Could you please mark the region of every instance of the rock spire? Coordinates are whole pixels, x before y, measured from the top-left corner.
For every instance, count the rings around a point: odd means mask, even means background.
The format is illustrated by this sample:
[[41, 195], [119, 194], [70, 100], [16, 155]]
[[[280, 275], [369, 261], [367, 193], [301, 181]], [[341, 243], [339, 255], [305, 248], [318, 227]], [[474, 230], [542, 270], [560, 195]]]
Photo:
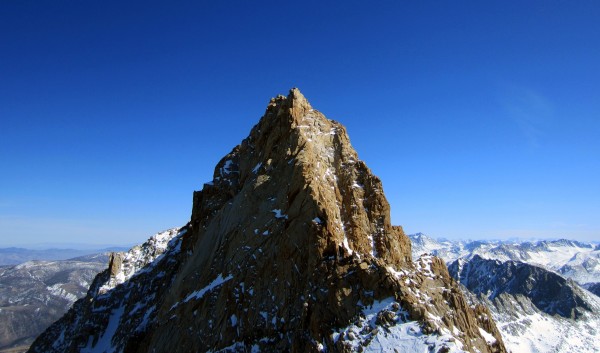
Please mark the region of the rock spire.
[[[78, 303], [80, 308], [50, 328], [32, 347], [31, 352], [51, 351], [55, 345], [65, 351], [96, 347], [108, 341], [114, 349], [128, 352], [253, 351], [351, 351], [368, 347], [377, 337], [415, 322], [412, 339], [426, 347], [442, 351], [449, 349], [488, 352], [506, 352], [489, 312], [483, 307], [470, 308], [441, 260], [429, 257], [412, 263], [410, 241], [400, 227], [390, 225], [390, 210], [381, 182], [358, 157], [343, 126], [313, 108], [299, 90], [294, 88], [288, 95], [271, 99], [263, 116], [247, 137], [217, 164], [212, 180], [194, 193], [191, 220], [171, 240], [165, 252], [124, 282], [101, 294], [98, 289], [116, 275], [107, 272], [100, 275], [85, 299]], [[365, 321], [372, 308], [380, 308], [371, 324]], [[494, 341], [486, 340], [479, 329], [484, 329]], [[151, 299], [139, 299], [145, 290]], [[360, 334], [350, 327], [361, 326]], [[427, 334], [437, 339], [426, 342]], [[121, 266], [127, 268], [126, 255]], [[106, 327], [95, 331], [90, 327]]]

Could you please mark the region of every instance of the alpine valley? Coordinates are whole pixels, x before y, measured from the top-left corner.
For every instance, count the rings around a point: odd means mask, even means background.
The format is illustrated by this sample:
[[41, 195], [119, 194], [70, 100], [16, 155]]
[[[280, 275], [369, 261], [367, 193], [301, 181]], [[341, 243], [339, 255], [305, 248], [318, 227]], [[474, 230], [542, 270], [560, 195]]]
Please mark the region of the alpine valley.
[[0, 352], [24, 352], [37, 336], [41, 333], [50, 325], [64, 315], [76, 300], [84, 296], [95, 276], [107, 267], [108, 256], [104, 253], [95, 255], [83, 256], [68, 260], [45, 260], [27, 261], [17, 265], [5, 266], [0, 266]]
[[[271, 99], [262, 118], [246, 138], [217, 163], [212, 179], [194, 193], [190, 220], [186, 225], [159, 233], [127, 252], [111, 253], [108, 268], [96, 276], [84, 297], [76, 301], [65, 315], [45, 330], [31, 345], [29, 352], [418, 352], [600, 352], [598, 340], [600, 300], [573, 280], [595, 283], [595, 271], [588, 271], [596, 248], [576, 244], [587, 251], [580, 260], [558, 265], [550, 254], [544, 268], [524, 262], [533, 253], [519, 252], [521, 258], [487, 258], [472, 250], [473, 244], [438, 242], [415, 236], [411, 239], [390, 222], [390, 209], [381, 183], [352, 148], [345, 128], [313, 108], [297, 88]], [[574, 279], [566, 279], [558, 272], [567, 263], [576, 270], [566, 271]]]

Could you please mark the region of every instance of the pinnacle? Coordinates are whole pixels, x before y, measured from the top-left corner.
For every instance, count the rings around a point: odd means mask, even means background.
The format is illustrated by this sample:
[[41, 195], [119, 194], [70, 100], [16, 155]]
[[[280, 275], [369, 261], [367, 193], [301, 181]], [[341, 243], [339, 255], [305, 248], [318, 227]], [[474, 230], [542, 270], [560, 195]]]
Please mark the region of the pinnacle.
[[290, 91], [287, 98], [290, 103], [293, 115], [295, 114], [299, 114], [302, 116], [312, 109], [311, 105], [305, 97], [298, 88], [294, 87]]
[[293, 105], [302, 104], [308, 104], [310, 105], [305, 97], [298, 88], [294, 87], [289, 91], [288, 97], [292, 102]]
[[296, 120], [300, 119], [309, 112], [312, 111], [312, 107], [308, 101], [298, 88], [293, 87], [289, 92], [287, 97], [283, 95], [278, 95], [277, 97], [271, 98], [270, 102], [267, 108], [266, 117], [272, 111], [276, 117], [283, 113], [288, 113]]

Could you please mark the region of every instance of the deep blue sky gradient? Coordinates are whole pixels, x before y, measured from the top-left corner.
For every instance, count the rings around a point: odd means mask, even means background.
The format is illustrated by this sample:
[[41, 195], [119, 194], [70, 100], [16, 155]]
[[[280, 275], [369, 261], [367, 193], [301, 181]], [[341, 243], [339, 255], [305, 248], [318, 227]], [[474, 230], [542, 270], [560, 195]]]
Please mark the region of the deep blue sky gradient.
[[408, 233], [419, 232], [450, 238], [564, 237], [583, 240], [600, 240], [600, 5], [597, 1], [373, 2], [223, 2], [11, 1], [0, 1], [0, 246], [55, 242], [113, 244], [139, 243], [158, 230], [185, 224], [190, 215], [192, 192], [211, 179], [214, 164], [244, 138], [261, 116], [270, 98], [297, 85], [317, 110], [345, 125], [360, 156], [383, 181], [394, 223], [403, 225]]

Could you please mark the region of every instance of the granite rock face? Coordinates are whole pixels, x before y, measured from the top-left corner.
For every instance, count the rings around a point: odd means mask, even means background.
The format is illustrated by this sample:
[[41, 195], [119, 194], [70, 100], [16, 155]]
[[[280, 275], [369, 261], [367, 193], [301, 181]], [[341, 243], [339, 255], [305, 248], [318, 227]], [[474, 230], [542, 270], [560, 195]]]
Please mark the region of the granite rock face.
[[30, 351], [103, 351], [97, 347], [129, 352], [249, 351], [360, 351], [410, 326], [406, 337], [428, 350], [441, 351], [506, 352], [502, 340], [488, 311], [483, 307], [469, 305], [441, 260], [426, 256], [412, 263], [410, 241], [399, 226], [391, 226], [389, 205], [384, 195], [381, 182], [358, 157], [343, 126], [313, 109], [298, 89], [292, 89], [287, 97], [279, 96], [271, 100], [263, 117], [246, 138], [217, 164], [212, 181], [194, 194], [191, 221], [173, 233], [163, 253], [124, 275], [122, 271], [135, 255], [113, 256], [111, 268], [98, 277], [85, 299], [76, 304], [77, 308], [39, 337]]

